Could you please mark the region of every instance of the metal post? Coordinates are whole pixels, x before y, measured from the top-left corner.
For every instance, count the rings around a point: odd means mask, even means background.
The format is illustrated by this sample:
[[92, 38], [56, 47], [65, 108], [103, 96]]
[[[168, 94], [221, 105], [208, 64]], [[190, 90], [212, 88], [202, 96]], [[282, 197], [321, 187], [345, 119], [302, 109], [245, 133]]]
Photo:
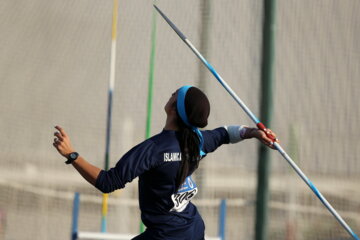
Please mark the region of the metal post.
[[[261, 103], [260, 110], [261, 108], [260, 118], [266, 126], [270, 127], [273, 104], [272, 105], [273, 99], [272, 95], [273, 89], [273, 78], [274, 73], [273, 69], [275, 48], [274, 50], [275, 24], [275, 12], [276, 0], [264, 0], [263, 36], [262, 47], [261, 85]], [[270, 161], [269, 150], [266, 146], [262, 145], [259, 148], [258, 172], [257, 175], [257, 195], [256, 212], [255, 235], [255, 240], [267, 240], [267, 216], [268, 211], [267, 207], [268, 197], [269, 175]]]

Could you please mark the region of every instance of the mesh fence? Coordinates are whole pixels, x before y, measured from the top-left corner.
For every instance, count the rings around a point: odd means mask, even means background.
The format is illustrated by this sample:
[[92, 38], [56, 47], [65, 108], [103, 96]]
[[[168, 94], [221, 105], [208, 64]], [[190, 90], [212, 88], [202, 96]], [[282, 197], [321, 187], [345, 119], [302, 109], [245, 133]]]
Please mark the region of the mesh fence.
[[[90, 162], [100, 167], [104, 166], [106, 117], [110, 56], [112, 1], [89, 1], [1, 0], [0, 5], [0, 132], [0, 239], [70, 239], [71, 216], [73, 195], [76, 190], [81, 193], [79, 228], [84, 231], [96, 231], [100, 229], [101, 207], [101, 195], [81, 178], [71, 166], [65, 166], [62, 159], [52, 147], [54, 125], [63, 126], [69, 134], [76, 149]], [[279, 137], [282, 145], [351, 227], [358, 233], [360, 228], [359, 151], [358, 145], [360, 110], [357, 97], [360, 93], [359, 71], [360, 67], [360, 2], [356, 0], [301, 0], [278, 0], [276, 12], [276, 44], [273, 129]], [[193, 0], [173, 1], [158, 0], [157, 4], [204, 54], [215, 68], [254, 113], [259, 117], [263, 1], [246, 0], [208, 1]], [[149, 69], [152, 5], [151, 0], [120, 1], [117, 46], [116, 79], [114, 95], [110, 160], [112, 166], [130, 148], [145, 138], [147, 86]], [[213, 237], [218, 234], [219, 199], [228, 199], [226, 233], [227, 239], [254, 239], [257, 154], [258, 144], [254, 139], [234, 145], [224, 146], [208, 156], [195, 176], [200, 192], [195, 201], [206, 223], [206, 234]], [[158, 16], [156, 51], [152, 134], [160, 133], [165, 121], [164, 105], [173, 91], [185, 84], [201, 86], [208, 96], [212, 106], [208, 129], [224, 125], [240, 124], [253, 125], [238, 106], [162, 19]], [[304, 240], [309, 239], [349, 239], [347, 234], [279, 155], [273, 151], [271, 163], [268, 234], [268, 239]], [[139, 212], [137, 202], [137, 179], [124, 189], [110, 195], [108, 228], [109, 232], [137, 234], [139, 230]]]

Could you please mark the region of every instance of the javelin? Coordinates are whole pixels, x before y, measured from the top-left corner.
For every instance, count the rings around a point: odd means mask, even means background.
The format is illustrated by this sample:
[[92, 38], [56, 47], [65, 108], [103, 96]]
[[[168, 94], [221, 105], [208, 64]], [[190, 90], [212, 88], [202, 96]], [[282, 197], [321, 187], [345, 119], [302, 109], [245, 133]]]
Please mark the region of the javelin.
[[287, 161], [296, 172], [310, 188], [323, 204], [331, 213], [336, 219], [355, 240], [360, 240], [359, 238], [342, 218], [325, 198], [310, 180], [301, 170], [290, 157], [282, 148], [275, 138], [267, 134], [265, 125], [259, 120], [229, 86], [216, 71], [200, 53], [186, 37], [170, 20], [155, 4], [154, 6], [155, 8], [171, 27], [177, 34], [194, 53], [203, 63], [211, 72], [219, 82], [233, 98], [253, 121], [259, 129], [265, 132], [270, 139], [272, 139], [274, 146], [278, 151]]

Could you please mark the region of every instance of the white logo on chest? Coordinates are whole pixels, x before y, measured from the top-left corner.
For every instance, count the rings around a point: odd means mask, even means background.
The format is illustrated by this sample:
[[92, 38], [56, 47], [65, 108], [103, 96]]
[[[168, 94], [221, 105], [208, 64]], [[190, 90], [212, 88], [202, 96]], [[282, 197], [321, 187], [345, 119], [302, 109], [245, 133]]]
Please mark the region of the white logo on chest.
[[177, 152], [173, 152], [175, 153], [164, 153], [164, 162], [170, 162], [177, 161], [181, 161], [181, 153]]

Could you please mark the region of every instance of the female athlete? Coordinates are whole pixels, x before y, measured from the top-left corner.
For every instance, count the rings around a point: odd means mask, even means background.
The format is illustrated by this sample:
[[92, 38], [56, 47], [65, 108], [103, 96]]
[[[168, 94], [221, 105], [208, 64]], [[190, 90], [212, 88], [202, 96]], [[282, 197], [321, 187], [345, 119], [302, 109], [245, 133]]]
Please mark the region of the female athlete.
[[132, 239], [134, 240], [204, 240], [205, 225], [195, 205], [191, 203], [191, 199], [197, 194], [198, 189], [191, 176], [198, 167], [203, 158], [209, 153], [214, 151], [223, 144], [235, 143], [245, 139], [256, 138], [269, 147], [274, 148], [271, 140], [267, 135], [277, 136], [269, 129], [265, 132], [257, 129], [244, 126], [229, 126], [221, 127], [211, 130], [201, 131], [197, 129], [207, 126], [207, 121], [210, 111], [210, 104], [205, 94], [196, 87], [184, 86], [174, 92], [164, 107], [167, 116], [165, 125], [162, 132], [146, 140], [134, 147], [123, 156], [114, 167], [107, 171], [103, 170], [89, 163], [80, 155], [73, 148], [67, 133], [59, 126], [54, 127], [59, 131], [54, 133], [55, 137], [53, 145], [61, 155], [68, 159], [65, 163], [72, 164], [83, 177], [102, 192], [108, 193], [120, 188], [124, 188], [126, 183], [131, 182], [134, 178], [139, 177], [139, 204], [141, 212], [141, 218], [146, 227], [145, 232]]

